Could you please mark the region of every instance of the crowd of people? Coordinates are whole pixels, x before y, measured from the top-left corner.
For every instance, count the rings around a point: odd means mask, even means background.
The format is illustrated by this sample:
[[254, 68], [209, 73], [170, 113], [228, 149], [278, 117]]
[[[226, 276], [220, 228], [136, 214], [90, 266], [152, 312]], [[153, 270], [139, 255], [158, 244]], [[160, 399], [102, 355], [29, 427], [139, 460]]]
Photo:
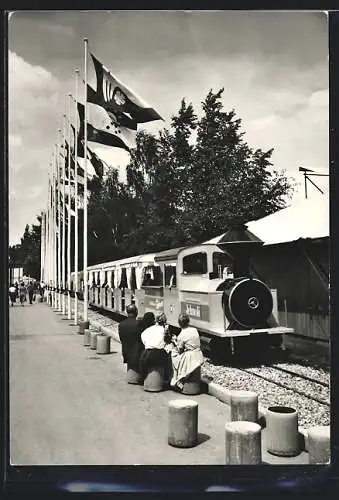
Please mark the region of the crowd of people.
[[149, 371], [155, 367], [162, 367], [165, 381], [172, 389], [181, 392], [184, 382], [203, 362], [203, 356], [200, 345], [200, 338], [197, 329], [190, 325], [189, 315], [183, 313], [179, 315], [178, 322], [181, 329], [179, 335], [171, 334], [167, 322], [164, 312], [155, 317], [152, 312], [146, 312], [141, 319], [137, 319], [138, 311], [136, 306], [132, 304], [127, 307], [128, 317], [119, 324], [119, 335], [122, 347], [123, 362], [127, 364], [127, 368], [139, 373], [142, 381], [146, 378]]
[[27, 285], [23, 282], [19, 283], [12, 283], [9, 288], [9, 296], [11, 307], [15, 305], [18, 298], [21, 306], [24, 306], [27, 301], [27, 296], [29, 304], [33, 304], [37, 300], [37, 296], [40, 296], [40, 300], [42, 303], [44, 296], [45, 289], [45, 285], [43, 282], [29, 281]]

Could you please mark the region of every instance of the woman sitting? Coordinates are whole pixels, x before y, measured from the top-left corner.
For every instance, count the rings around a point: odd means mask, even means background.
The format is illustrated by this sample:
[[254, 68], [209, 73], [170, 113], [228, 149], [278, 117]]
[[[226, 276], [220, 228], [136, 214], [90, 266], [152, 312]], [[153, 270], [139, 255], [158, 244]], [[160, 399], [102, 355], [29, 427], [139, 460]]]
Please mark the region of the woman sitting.
[[172, 340], [174, 347], [171, 352], [172, 364], [172, 371], [171, 387], [177, 389], [182, 390], [184, 380], [198, 368], [202, 365], [204, 360], [202, 352], [200, 348], [200, 338], [196, 328], [189, 326], [189, 316], [183, 313], [179, 315], [178, 323], [181, 328], [181, 331], [176, 340]]
[[152, 368], [163, 367], [166, 378], [168, 362], [168, 356], [165, 350], [165, 327], [167, 319], [164, 313], [162, 313], [156, 317], [156, 324], [154, 324], [145, 329], [141, 334], [141, 339], [145, 349], [140, 358], [139, 371], [143, 379], [145, 379], [147, 375]]
[[[154, 325], [155, 325], [155, 317], [153, 313], [151, 312], [146, 312], [142, 318], [138, 320], [138, 329], [139, 335], [141, 340], [141, 336], [144, 331], [148, 328]], [[139, 359], [139, 361], [142, 353], [143, 353], [145, 348], [143, 342], [141, 341], [141, 349]]]

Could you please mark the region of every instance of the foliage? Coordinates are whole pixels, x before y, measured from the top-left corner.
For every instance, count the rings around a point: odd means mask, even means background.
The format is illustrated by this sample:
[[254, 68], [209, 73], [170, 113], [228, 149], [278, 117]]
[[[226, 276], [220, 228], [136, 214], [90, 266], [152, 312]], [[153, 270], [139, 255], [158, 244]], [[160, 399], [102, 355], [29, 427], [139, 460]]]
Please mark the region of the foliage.
[[[276, 173], [271, 162], [273, 148], [266, 151], [251, 148], [245, 140], [241, 120], [233, 109], [224, 111], [222, 101], [223, 88], [214, 93], [211, 89], [202, 103], [202, 115], [198, 117], [192, 105], [182, 99], [178, 113], [172, 116], [169, 129], [163, 129], [156, 136], [143, 131], [138, 131], [136, 145], [126, 169], [126, 182], [120, 182], [118, 168], [111, 168], [103, 178], [94, 177], [88, 186], [91, 191], [88, 209], [88, 265], [140, 254], [202, 242], [225, 231], [232, 224], [259, 219], [284, 207], [293, 190], [293, 185], [284, 172]], [[12, 255], [20, 255], [27, 269], [38, 269], [36, 262], [40, 260], [38, 239], [40, 227], [34, 225], [31, 232], [27, 225], [20, 249], [11, 248]], [[79, 269], [82, 269], [82, 215], [80, 211], [79, 216]]]
[[27, 224], [19, 245], [14, 245], [9, 247], [9, 263], [11, 267], [23, 267], [23, 274], [39, 279], [40, 279], [40, 266], [41, 252], [40, 248], [41, 232], [41, 218], [39, 215], [37, 219], [39, 223], [38, 225], [33, 224], [31, 227]]

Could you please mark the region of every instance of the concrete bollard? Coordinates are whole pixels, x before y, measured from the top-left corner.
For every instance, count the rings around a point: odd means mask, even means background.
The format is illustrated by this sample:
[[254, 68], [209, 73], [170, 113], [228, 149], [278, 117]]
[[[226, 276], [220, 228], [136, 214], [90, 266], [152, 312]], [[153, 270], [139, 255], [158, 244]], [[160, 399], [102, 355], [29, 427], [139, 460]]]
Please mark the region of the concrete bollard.
[[127, 368], [127, 383], [130, 384], [140, 384], [141, 382], [141, 377], [140, 373], [135, 370], [135, 369], [128, 365]]
[[168, 442], [171, 446], [183, 448], [196, 446], [198, 439], [198, 403], [193, 400], [179, 399], [177, 400], [173, 400], [168, 402], [169, 414]]
[[266, 416], [266, 435], [267, 451], [273, 455], [282, 456], [297, 456], [300, 452], [300, 441], [298, 431], [298, 416], [296, 410], [290, 407], [278, 406], [272, 406], [267, 409]]
[[239, 421], [258, 422], [258, 396], [255, 392], [249, 391], [232, 391], [230, 400], [231, 410], [231, 421]]
[[195, 395], [200, 394], [201, 390], [201, 368], [199, 367], [191, 373], [183, 382], [182, 394], [187, 395]]
[[78, 333], [80, 334], [84, 334], [85, 329], [89, 329], [89, 322], [87, 321], [80, 321], [79, 324], [79, 328]]
[[91, 344], [91, 330], [87, 329], [84, 330], [84, 334], [83, 345], [86, 346], [90, 346]]
[[97, 345], [96, 350], [97, 354], [109, 354], [110, 352], [110, 336], [107, 335], [97, 334]]
[[90, 347], [92, 350], [96, 350], [97, 346], [97, 338], [98, 332], [96, 331], [91, 331], [90, 334]]
[[149, 371], [147, 375], [144, 380], [144, 390], [148, 392], [158, 392], [163, 391], [164, 387], [164, 367], [154, 367], [149, 369]]
[[226, 461], [226, 465], [258, 465], [262, 463], [261, 448], [261, 427], [258, 423], [243, 421], [235, 421], [229, 422], [225, 425], [225, 441]]
[[308, 429], [308, 442], [309, 464], [320, 464], [329, 463], [330, 457], [330, 426], [319, 426]]

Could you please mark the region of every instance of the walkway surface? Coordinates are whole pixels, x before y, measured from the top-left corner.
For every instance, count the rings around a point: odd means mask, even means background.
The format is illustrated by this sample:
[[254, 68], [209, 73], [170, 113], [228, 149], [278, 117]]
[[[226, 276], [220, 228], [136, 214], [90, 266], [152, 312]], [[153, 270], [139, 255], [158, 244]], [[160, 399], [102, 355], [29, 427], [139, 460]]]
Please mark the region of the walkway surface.
[[[125, 367], [122, 363], [120, 344], [112, 340], [110, 355], [97, 355], [95, 351], [83, 346], [83, 338], [71, 321], [45, 304], [27, 304], [23, 307], [17, 305], [10, 308], [10, 344], [9, 348], [10, 364], [10, 460], [12, 465], [219, 465], [225, 464], [224, 425], [230, 419], [229, 406], [206, 394], [189, 397], [199, 402], [199, 445], [189, 449], [179, 449], [167, 445], [168, 413], [168, 400], [188, 397], [169, 391], [154, 393], [144, 392], [142, 386], [127, 385], [125, 374]], [[270, 456], [265, 450], [265, 431], [263, 431], [263, 461], [272, 464], [308, 464], [308, 455], [304, 451], [297, 457], [288, 459]]]

